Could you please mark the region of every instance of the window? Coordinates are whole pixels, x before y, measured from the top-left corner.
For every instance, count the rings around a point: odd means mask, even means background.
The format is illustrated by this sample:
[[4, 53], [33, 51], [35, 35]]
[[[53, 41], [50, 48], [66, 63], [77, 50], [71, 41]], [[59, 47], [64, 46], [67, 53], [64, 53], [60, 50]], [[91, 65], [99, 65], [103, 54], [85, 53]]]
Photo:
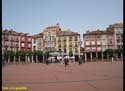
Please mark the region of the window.
[[66, 49], [64, 49], [64, 53], [66, 53]]
[[61, 38], [59, 36], [58, 41], [59, 42], [61, 42]]
[[117, 40], [117, 43], [120, 43], [120, 40]]
[[95, 36], [93, 35], [91, 35], [91, 39], [94, 40]]
[[22, 47], [24, 47], [24, 43], [22, 43]]
[[33, 42], [36, 43], [36, 42], [35, 38]]
[[69, 38], [70, 42], [72, 39], [71, 35]]
[[75, 36], [75, 41], [77, 41], [77, 36]]
[[86, 35], [85, 39], [88, 40], [89, 39], [89, 35]]
[[72, 48], [70, 48], [69, 51], [72, 51]]
[[64, 37], [64, 41], [66, 41], [66, 37]]
[[31, 41], [31, 38], [28, 38], [28, 41]]
[[97, 34], [97, 38], [100, 38], [99, 34], [98, 36]]
[[110, 40], [110, 44], [112, 44], [112, 40]]
[[116, 46], [119, 48], [120, 48], [120, 45]]
[[78, 53], [78, 49], [76, 48], [75, 47], [75, 52]]
[[33, 50], [35, 51], [36, 50], [36, 46], [33, 46]]
[[29, 44], [28, 42], [28, 48], [32, 47], [31, 46], [30, 42]]
[[18, 51], [18, 48], [16, 48], [16, 51]]
[[25, 37], [22, 37], [22, 41], [25, 41]]

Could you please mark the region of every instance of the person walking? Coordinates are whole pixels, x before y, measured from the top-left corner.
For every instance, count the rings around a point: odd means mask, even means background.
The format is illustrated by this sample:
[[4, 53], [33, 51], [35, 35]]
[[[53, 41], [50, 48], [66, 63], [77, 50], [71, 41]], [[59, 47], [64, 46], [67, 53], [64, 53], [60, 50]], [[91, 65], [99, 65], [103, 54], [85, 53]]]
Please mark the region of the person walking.
[[65, 68], [68, 64], [68, 58], [64, 58], [64, 60]]

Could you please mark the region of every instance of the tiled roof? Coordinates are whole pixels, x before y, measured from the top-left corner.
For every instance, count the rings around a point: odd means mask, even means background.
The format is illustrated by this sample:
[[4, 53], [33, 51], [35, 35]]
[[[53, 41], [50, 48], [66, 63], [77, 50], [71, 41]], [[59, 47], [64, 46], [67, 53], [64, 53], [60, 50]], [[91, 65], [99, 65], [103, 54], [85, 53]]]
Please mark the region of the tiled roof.
[[29, 33], [25, 33], [21, 32], [19, 33], [11, 29], [9, 30], [6, 29], [2, 31], [3, 34], [14, 35], [23, 36], [27, 36], [28, 34]]
[[7, 34], [17, 34], [19, 33], [15, 31], [11, 29], [12, 30], [8, 30], [6, 29], [2, 31], [2, 33]]
[[95, 31], [90, 31], [92, 32], [87, 31], [84, 35], [93, 34], [104, 34], [113, 33], [111, 32], [110, 32], [102, 30], [97, 30]]
[[60, 27], [57, 26], [50, 26], [46, 28], [44, 29], [47, 29], [58, 28]]
[[122, 28], [123, 27], [123, 23], [116, 23], [112, 25], [109, 25], [109, 27], [114, 28]]
[[70, 31], [72, 30], [64, 30], [66, 31], [61, 31], [59, 35], [57, 36], [70, 36], [75, 35], [79, 35], [79, 33], [75, 32]]
[[44, 36], [43, 35], [43, 33], [38, 33], [40, 34], [36, 34], [32, 36], [32, 37], [36, 38]]

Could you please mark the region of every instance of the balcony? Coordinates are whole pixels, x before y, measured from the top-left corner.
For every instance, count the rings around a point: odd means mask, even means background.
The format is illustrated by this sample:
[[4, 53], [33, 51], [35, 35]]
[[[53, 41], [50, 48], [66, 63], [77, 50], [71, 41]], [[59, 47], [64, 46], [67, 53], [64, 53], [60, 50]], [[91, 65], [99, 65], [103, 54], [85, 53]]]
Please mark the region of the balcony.
[[58, 40], [58, 42], [61, 42], [61, 40]]
[[9, 47], [14, 48], [14, 45], [13, 44]]
[[66, 41], [66, 39], [63, 40]]
[[78, 41], [78, 39], [73, 40], [76, 41]]
[[72, 47], [72, 45], [69, 45], [69, 47]]
[[66, 45], [63, 46], [66, 47]]
[[4, 40], [7, 41], [8, 41], [8, 37], [4, 37]]
[[14, 39], [9, 40], [12, 42], [14, 42]]
[[16, 42], [19, 42], [19, 39], [16, 39]]
[[28, 40], [28, 43], [31, 43], [31, 40]]
[[76, 47], [78, 47], [77, 43], [75, 46]]
[[22, 42], [26, 41], [25, 40], [25, 38], [22, 38]]
[[8, 47], [8, 45], [4, 45], [4, 47]]
[[60, 48], [61, 48], [61, 45], [57, 46]]
[[72, 41], [72, 39], [69, 39], [69, 41]]
[[16, 48], [20, 47], [18, 46], [20, 45], [16, 44]]

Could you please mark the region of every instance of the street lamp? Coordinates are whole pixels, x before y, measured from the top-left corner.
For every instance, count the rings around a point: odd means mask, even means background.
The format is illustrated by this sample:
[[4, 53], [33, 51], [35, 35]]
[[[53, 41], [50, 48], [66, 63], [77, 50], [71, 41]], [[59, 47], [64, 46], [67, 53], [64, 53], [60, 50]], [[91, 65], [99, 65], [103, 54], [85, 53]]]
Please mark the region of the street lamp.
[[82, 62], [80, 57], [81, 49], [81, 45], [82, 43], [81, 39], [78, 43], [79, 47], [80, 45], [79, 57], [79, 62], [81, 65]]

